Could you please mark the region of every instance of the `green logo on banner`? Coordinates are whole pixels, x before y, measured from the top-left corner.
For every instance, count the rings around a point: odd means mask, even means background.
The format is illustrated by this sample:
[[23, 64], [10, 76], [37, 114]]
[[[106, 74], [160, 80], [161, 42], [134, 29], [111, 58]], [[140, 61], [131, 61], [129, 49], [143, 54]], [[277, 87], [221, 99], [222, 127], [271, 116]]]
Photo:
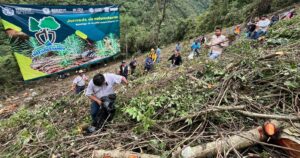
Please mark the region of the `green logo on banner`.
[[46, 53], [53, 51], [62, 51], [65, 49], [63, 45], [58, 43], [55, 43], [56, 39], [56, 34], [55, 30], [57, 30], [61, 27], [59, 23], [53, 17], [49, 16], [43, 18], [38, 21], [38, 20], [32, 17], [29, 17], [29, 30], [32, 32], [36, 32], [35, 35], [35, 37], [41, 46], [38, 47], [33, 50], [32, 55], [34, 57], [39, 56]]

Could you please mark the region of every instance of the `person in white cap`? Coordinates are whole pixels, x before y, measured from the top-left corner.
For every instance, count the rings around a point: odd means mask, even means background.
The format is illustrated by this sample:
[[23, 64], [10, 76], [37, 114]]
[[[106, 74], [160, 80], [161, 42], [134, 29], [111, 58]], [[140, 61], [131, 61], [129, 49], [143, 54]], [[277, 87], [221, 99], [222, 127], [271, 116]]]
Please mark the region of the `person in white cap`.
[[72, 87], [72, 91], [73, 91], [77, 94], [78, 94], [84, 90], [85, 88], [85, 82], [89, 79], [85, 76], [87, 75], [84, 75], [84, 71], [83, 70], [79, 70], [78, 74], [79, 72], [79, 74], [73, 81]]

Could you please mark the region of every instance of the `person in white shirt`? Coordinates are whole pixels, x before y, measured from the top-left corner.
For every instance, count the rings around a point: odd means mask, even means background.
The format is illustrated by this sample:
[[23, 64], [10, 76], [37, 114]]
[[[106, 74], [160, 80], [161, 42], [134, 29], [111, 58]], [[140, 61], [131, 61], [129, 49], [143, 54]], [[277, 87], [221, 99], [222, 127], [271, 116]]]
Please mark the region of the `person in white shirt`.
[[228, 42], [227, 38], [223, 35], [222, 34], [222, 29], [219, 27], [218, 26], [215, 30], [215, 35], [212, 36], [211, 41], [205, 46], [210, 48], [209, 58], [213, 60], [218, 58], [222, 53], [224, 48], [228, 46]]
[[106, 120], [111, 120], [113, 117], [115, 111], [114, 104], [116, 97], [116, 95], [114, 91], [114, 85], [124, 83], [124, 84], [128, 84], [128, 82], [126, 78], [122, 76], [114, 74], [108, 73], [104, 73], [106, 74], [98, 74], [93, 77], [93, 78], [89, 83], [86, 92], [86, 96], [92, 101], [91, 108], [92, 126], [96, 128], [100, 128], [105, 121]]
[[255, 32], [253, 36], [253, 39], [257, 39], [262, 36], [266, 34], [271, 23], [271, 22], [266, 16], [262, 16], [256, 25], [257, 30]]
[[72, 88], [73, 92], [74, 90], [76, 94], [78, 94], [84, 90], [85, 88], [85, 83], [88, 79], [84, 74], [83, 70], [79, 70], [79, 74], [73, 81]]

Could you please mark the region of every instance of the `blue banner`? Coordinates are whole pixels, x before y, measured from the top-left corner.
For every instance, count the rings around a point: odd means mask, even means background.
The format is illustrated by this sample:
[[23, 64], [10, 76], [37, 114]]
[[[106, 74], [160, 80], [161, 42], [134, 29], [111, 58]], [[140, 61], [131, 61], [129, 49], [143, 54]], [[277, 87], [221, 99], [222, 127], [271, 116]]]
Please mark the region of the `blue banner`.
[[13, 48], [20, 48], [15, 54], [18, 63], [24, 80], [30, 80], [55, 73], [57, 73], [82, 66], [101, 61], [103, 59], [114, 56], [120, 52], [120, 46], [119, 42], [120, 34], [119, 6], [115, 5], [80, 6], [49, 6], [27, 5], [0, 5], [1, 9], [0, 15], [2, 24], [9, 35], [21, 41], [14, 42], [20, 44]]

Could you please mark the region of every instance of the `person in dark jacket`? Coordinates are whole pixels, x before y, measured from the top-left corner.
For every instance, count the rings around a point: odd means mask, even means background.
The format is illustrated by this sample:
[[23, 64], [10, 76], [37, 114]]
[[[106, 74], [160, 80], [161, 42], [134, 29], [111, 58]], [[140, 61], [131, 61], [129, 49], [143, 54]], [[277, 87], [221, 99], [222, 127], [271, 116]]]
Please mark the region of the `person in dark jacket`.
[[151, 71], [153, 68], [154, 62], [151, 57], [150, 55], [148, 56], [147, 57], [145, 61], [145, 66], [144, 70], [147, 71]]
[[137, 61], [135, 57], [130, 63], [129, 66], [130, 66], [131, 74], [134, 74], [135, 72], [135, 70], [137, 66]]
[[270, 26], [272, 26], [278, 22], [279, 20], [279, 15], [274, 15], [273, 17], [272, 15], [271, 22]]
[[124, 76], [127, 80], [129, 69], [128, 71], [128, 66], [127, 66], [125, 61], [122, 61], [121, 66], [120, 64], [119, 75]]
[[176, 51], [175, 54], [174, 54], [168, 59], [171, 60], [171, 67], [173, 67], [180, 66], [182, 63], [182, 59], [180, 53]]

